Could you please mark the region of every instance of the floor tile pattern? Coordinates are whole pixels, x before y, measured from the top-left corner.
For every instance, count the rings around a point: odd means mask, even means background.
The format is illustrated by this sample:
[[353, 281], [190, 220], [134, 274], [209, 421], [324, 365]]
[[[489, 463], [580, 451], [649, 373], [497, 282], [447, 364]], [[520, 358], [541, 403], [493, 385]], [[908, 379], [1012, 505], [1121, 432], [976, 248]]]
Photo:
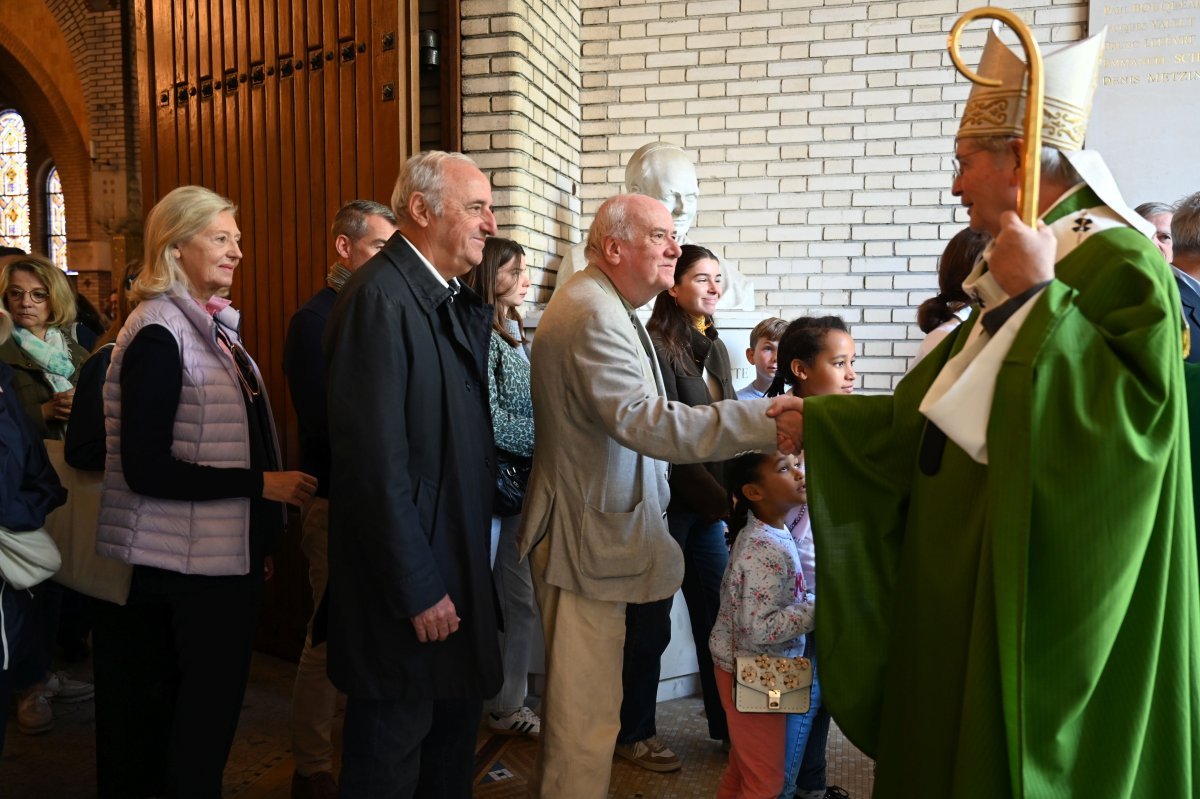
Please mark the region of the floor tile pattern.
[[[293, 764], [289, 748], [288, 721], [294, 665], [268, 656], [256, 655], [238, 733], [225, 776], [225, 799], [289, 799]], [[14, 723], [9, 726], [7, 746], [0, 762], [0, 795], [7, 799], [94, 799], [94, 707], [90, 701], [73, 705], [55, 705], [56, 728], [48, 734], [32, 737], [19, 734]], [[684, 769], [673, 774], [654, 774], [619, 759], [614, 760], [610, 799], [693, 799], [713, 796], [726, 757], [716, 742], [709, 740], [699, 698], [683, 698], [659, 704], [657, 721], [663, 740], [683, 759]], [[481, 728], [475, 799], [524, 799], [536, 752], [534, 740], [491, 735]], [[836, 729], [832, 730], [829, 744], [830, 782], [844, 787], [854, 799], [869, 799], [873, 781], [872, 762], [855, 749]], [[89, 664], [72, 667], [73, 674], [83, 680], [91, 677]]]

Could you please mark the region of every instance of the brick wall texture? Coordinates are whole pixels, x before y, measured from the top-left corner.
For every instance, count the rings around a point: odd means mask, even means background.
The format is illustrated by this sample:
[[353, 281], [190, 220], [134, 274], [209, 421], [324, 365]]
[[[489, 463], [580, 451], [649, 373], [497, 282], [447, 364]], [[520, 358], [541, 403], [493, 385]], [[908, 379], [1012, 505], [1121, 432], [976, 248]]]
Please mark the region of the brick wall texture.
[[[127, 106], [122, 29], [125, 23], [118, 3], [90, 3], [85, 0], [45, 0], [45, 6], [53, 15], [70, 50], [85, 100], [88, 118], [88, 136], [82, 147], [59, 152], [57, 164], [67, 197], [67, 228], [71, 268], [80, 271], [75, 287], [97, 307], [105, 307], [109, 296], [113, 264], [109, 249], [109, 226], [121, 222], [128, 210], [140, 208], [136, 142], [126, 140], [132, 129], [127, 119], [136, 110]], [[96, 181], [103, 174], [119, 176], [110, 181]]]
[[125, 133], [122, 61], [122, 22], [120, 10], [91, 11], [84, 0], [46, 0], [46, 5], [55, 16], [75, 59], [77, 72], [82, 83], [88, 106], [94, 157], [97, 161], [109, 162], [123, 169], [125, 158]]
[[[700, 213], [691, 237], [731, 257], [754, 284], [760, 316], [839, 313], [851, 324], [864, 388], [888, 391], [901, 376], [922, 335], [914, 323], [916, 305], [936, 291], [936, 262], [947, 240], [967, 222], [950, 190], [953, 135], [970, 86], [953, 68], [946, 50], [946, 34], [961, 12], [985, 4], [972, 0], [853, 1], [839, 0], [550, 0], [463, 0], [465, 150], [495, 173], [502, 231], [534, 247], [536, 301], [547, 300], [558, 256], [581, 235], [602, 200], [621, 189], [628, 156], [645, 142], [661, 138], [686, 148], [697, 165], [701, 189]], [[1058, 46], [1086, 35], [1087, 2], [1003, 0], [1026, 20], [1043, 46]], [[964, 37], [964, 59], [976, 64], [985, 24], [975, 24]]]
[[546, 270], [579, 235], [581, 162], [581, 11], [576, 0], [464, 0], [461, 6], [463, 45], [463, 147], [491, 177], [500, 231], [527, 248], [527, 261], [537, 286], [549, 285], [554, 277]]

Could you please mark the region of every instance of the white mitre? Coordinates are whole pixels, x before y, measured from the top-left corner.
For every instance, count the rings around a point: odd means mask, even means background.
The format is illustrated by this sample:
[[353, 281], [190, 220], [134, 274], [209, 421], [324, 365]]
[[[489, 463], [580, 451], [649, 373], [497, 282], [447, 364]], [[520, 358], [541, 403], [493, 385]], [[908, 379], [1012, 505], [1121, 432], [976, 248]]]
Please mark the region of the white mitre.
[[[1097, 152], [1083, 149], [1107, 32], [1105, 28], [1095, 35], [1043, 56], [1044, 89], [1042, 144], [1059, 150], [1101, 200], [1133, 227], [1150, 236], [1153, 227], [1126, 205], [1107, 166]], [[997, 36], [998, 24], [989, 29], [977, 72], [980, 76], [1001, 81], [1001, 85], [994, 87], [973, 84], [957, 135], [958, 139], [1023, 136], [1027, 92], [1026, 64]]]
[[[1059, 150], [1103, 203], [1123, 221], [1149, 235], [1153, 227], [1127, 207], [1106, 165], [1096, 151], [1082, 150], [1107, 29], [1096, 35], [1043, 57], [1045, 84], [1042, 144]], [[961, 350], [948, 360], [920, 403], [919, 410], [975, 461], [988, 464], [988, 428], [999, 370], [1024, 321], [1033, 309], [1040, 291], [1027, 301], [991, 336], [977, 323]], [[1027, 93], [1026, 66], [1000, 39], [993, 28], [990, 32], [976, 74], [1001, 81], [999, 86], [992, 87], [975, 84], [969, 97], [957, 138], [1022, 137]], [[990, 296], [995, 303], [1007, 297], [982, 266], [982, 258], [963, 285], [978, 296]], [[1073, 224], [1070, 216], [1054, 224]], [[1061, 236], [1058, 259], [1065, 255]]]

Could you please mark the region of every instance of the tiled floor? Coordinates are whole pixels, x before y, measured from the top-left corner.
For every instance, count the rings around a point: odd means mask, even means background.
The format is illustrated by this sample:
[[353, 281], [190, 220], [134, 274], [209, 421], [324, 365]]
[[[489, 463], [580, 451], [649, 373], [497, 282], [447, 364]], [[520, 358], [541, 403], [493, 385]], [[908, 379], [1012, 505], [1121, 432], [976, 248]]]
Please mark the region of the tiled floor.
[[[289, 799], [292, 767], [288, 736], [288, 714], [294, 665], [268, 656], [256, 656], [238, 734], [225, 776], [225, 799]], [[94, 710], [91, 702], [72, 705], [55, 705], [56, 730], [33, 738], [21, 735], [12, 723], [0, 768], [0, 795], [6, 799], [92, 799], [94, 795]], [[689, 799], [713, 796], [725, 759], [718, 745], [708, 739], [699, 698], [686, 698], [659, 704], [658, 726], [664, 739], [684, 761], [684, 769], [673, 774], [653, 774], [620, 760], [614, 761], [610, 799]], [[536, 746], [531, 740], [481, 736], [479, 765], [480, 782], [475, 792], [476, 799], [506, 799], [526, 796], [526, 777], [532, 766]], [[828, 752], [830, 782], [844, 787], [854, 799], [869, 798], [873, 780], [871, 763], [834, 729], [831, 733]], [[80, 679], [90, 676], [87, 665], [73, 670]]]

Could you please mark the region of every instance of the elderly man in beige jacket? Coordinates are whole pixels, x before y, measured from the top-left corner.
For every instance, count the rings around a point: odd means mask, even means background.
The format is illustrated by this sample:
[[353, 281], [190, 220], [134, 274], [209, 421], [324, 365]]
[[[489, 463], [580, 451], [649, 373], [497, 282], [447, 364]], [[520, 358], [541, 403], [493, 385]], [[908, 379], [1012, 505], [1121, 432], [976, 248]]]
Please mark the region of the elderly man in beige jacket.
[[618, 195], [603, 203], [589, 232], [586, 269], [555, 293], [540, 322], [532, 353], [532, 388], [538, 441], [521, 530], [521, 553], [530, 557], [546, 641], [547, 681], [537, 779], [541, 799], [606, 798], [619, 720], [626, 603], [660, 600], [673, 595], [683, 580], [683, 558], [663, 519], [669, 500], [667, 463], [720, 461], [749, 450], [798, 449], [801, 435], [801, 401], [792, 397], [746, 401], [729, 400], [695, 408], [667, 400], [650, 340], [634, 310], [671, 285], [679, 250], [671, 217], [661, 202], [642, 195]]

